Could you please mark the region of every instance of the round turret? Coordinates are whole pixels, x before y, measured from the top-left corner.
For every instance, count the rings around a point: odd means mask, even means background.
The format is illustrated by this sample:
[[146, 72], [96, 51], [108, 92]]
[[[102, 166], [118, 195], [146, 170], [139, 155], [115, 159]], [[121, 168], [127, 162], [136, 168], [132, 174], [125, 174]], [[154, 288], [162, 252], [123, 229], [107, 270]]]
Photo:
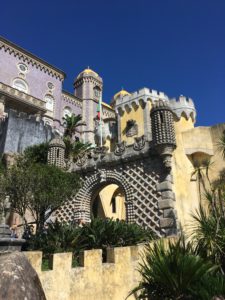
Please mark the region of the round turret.
[[159, 100], [153, 106], [151, 113], [152, 134], [152, 138], [153, 146], [163, 159], [164, 164], [166, 168], [171, 168], [171, 158], [173, 150], [176, 148], [175, 129], [174, 127], [173, 114], [167, 102]]
[[61, 168], [64, 168], [65, 164], [65, 148], [66, 148], [65, 144], [61, 138], [57, 137], [52, 140], [51, 140], [49, 144], [48, 157], [48, 162], [50, 165], [54, 165]]
[[110, 106], [113, 106], [118, 98], [123, 98], [124, 96], [131, 95], [130, 93], [123, 89], [122, 90], [116, 93], [113, 97], [110, 104], [112, 105]]
[[79, 73], [79, 75], [75, 78], [78, 79], [79, 79], [83, 77], [91, 76], [99, 78], [101, 78], [97, 73], [88, 67], [88, 68]]

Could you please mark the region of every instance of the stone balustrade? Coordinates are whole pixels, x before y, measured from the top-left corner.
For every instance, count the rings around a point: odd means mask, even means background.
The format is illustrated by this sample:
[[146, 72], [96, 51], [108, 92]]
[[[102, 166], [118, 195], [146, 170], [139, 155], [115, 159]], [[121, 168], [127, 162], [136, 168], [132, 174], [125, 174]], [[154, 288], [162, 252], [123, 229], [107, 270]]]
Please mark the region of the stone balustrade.
[[31, 106], [36, 108], [39, 111], [44, 112], [42, 113], [46, 112], [46, 103], [44, 100], [34, 97], [33, 96], [18, 90], [12, 87], [1, 82], [0, 83], [0, 94], [1, 94], [7, 97], [13, 98], [21, 102], [31, 105]]

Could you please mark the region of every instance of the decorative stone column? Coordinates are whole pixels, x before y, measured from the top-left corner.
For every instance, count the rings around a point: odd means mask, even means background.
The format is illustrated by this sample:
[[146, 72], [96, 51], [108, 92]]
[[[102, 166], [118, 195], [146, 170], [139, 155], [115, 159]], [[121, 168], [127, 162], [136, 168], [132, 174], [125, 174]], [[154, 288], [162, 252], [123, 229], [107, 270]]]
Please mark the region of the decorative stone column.
[[152, 138], [153, 146], [157, 152], [163, 159], [163, 163], [166, 169], [171, 169], [171, 162], [172, 154], [176, 146], [175, 131], [172, 111], [168, 105], [165, 101], [160, 100], [154, 104], [151, 112], [152, 132]]
[[160, 226], [162, 230], [166, 236], [176, 235], [178, 232], [177, 216], [175, 208], [175, 195], [172, 188], [173, 178], [171, 172], [173, 151], [174, 151], [176, 147], [175, 132], [173, 114], [167, 102], [160, 100], [154, 104], [151, 112], [152, 132], [152, 145], [161, 158], [164, 166], [164, 174], [161, 179], [161, 182], [158, 184], [157, 189], [161, 194], [161, 199], [159, 199], [159, 210], [162, 211], [162, 216], [160, 219]]

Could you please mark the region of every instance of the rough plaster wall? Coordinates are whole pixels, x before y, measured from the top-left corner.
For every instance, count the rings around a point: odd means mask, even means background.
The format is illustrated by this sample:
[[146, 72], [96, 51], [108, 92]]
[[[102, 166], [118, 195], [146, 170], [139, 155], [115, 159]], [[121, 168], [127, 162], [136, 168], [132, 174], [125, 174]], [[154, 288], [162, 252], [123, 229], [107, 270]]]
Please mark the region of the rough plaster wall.
[[[85, 251], [81, 258], [82, 267], [72, 268], [72, 253], [64, 253], [54, 254], [53, 259], [53, 270], [45, 271], [41, 271], [41, 266], [42, 252], [24, 252], [31, 264], [38, 274], [42, 284], [47, 300], [124, 300], [132, 289], [137, 285], [140, 279], [140, 276], [137, 270], [140, 257], [139, 255], [143, 250], [143, 246], [135, 246], [131, 247], [128, 247], [109, 249], [107, 255], [107, 263], [102, 263], [102, 250], [93, 250]], [[132, 296], [129, 296], [129, 300], [136, 299]]]
[[0, 140], [1, 141], [0, 148], [1, 152], [7, 153], [10, 152], [16, 153], [16, 152], [20, 153], [27, 147], [33, 145], [38, 144], [49, 141], [53, 138], [53, 134], [51, 129], [49, 126], [45, 126], [43, 122], [37, 122], [33, 116], [30, 120], [27, 116], [23, 117], [19, 117], [15, 111], [10, 110], [8, 117], [5, 122], [0, 125], [0, 133], [1, 131]]
[[218, 173], [224, 169], [225, 169], [225, 161], [222, 156], [220, 151], [218, 149], [218, 143], [220, 138], [222, 138], [222, 135], [225, 134], [225, 123], [223, 123], [211, 127], [210, 130], [212, 140], [213, 150], [215, 155], [214, 155], [212, 159], [213, 163], [210, 174], [211, 174], [211, 180], [213, 180], [217, 178], [218, 177]]
[[206, 155], [200, 151], [205, 151], [214, 155], [211, 158], [213, 164], [210, 171], [211, 180], [217, 177], [220, 170], [225, 168], [225, 163], [217, 149], [216, 143], [219, 137], [225, 129], [225, 124], [221, 124], [210, 127], [200, 127], [192, 128], [191, 119], [186, 120], [183, 116], [181, 119], [175, 123], [177, 147], [174, 153], [173, 159], [174, 191], [176, 195], [176, 208], [178, 216], [178, 219], [184, 229], [188, 229], [193, 219], [192, 220], [191, 214], [199, 207], [199, 198], [197, 181], [193, 181], [191, 180], [194, 169], [190, 156], [186, 155], [186, 152], [194, 151], [198, 154], [197, 156], [199, 160], [206, 158]]
[[126, 219], [126, 215], [124, 199], [124, 195], [122, 196], [117, 196], [116, 199], [116, 211], [114, 214], [112, 211], [112, 203], [111, 203], [113, 195], [118, 188], [118, 185], [114, 184], [110, 184], [102, 189], [99, 193], [100, 200], [102, 204], [104, 211], [106, 217], [116, 219], [121, 219], [125, 220]]

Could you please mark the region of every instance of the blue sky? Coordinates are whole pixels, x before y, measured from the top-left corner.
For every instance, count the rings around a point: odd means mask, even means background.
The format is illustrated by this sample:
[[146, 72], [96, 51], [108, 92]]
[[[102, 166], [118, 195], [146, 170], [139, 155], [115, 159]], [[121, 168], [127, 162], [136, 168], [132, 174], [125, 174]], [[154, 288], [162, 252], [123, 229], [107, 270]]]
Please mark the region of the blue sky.
[[73, 0], [23, 1], [9, 0], [1, 3], [0, 35], [19, 45], [66, 72], [67, 78], [63, 88], [73, 93], [73, 81], [75, 76], [88, 65], [102, 76], [104, 81], [104, 101], [109, 102], [112, 97], [122, 86], [130, 92], [146, 87], [165, 92], [170, 97], [176, 97], [182, 94], [192, 98], [195, 102], [198, 114], [197, 119], [197, 125], [210, 125], [225, 122], [225, 0], [110, 0], [81, 1]]

